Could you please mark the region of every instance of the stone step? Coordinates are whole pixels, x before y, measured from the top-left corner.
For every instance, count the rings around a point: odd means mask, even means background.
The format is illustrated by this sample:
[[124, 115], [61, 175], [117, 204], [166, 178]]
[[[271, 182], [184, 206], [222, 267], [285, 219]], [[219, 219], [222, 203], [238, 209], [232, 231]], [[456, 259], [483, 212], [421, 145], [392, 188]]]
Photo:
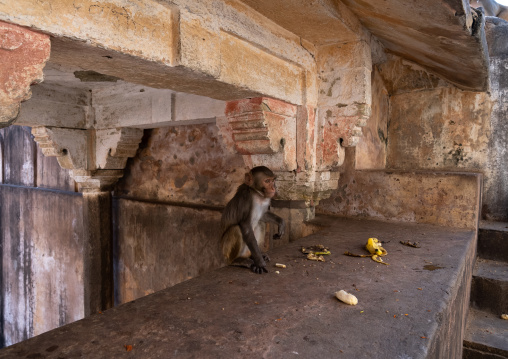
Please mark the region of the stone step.
[[471, 289], [471, 303], [474, 308], [488, 311], [494, 314], [499, 315], [503, 313], [508, 314], [508, 263], [483, 259], [477, 259], [473, 273], [473, 277]]
[[464, 340], [464, 344], [463, 359], [499, 359], [508, 358], [508, 320], [504, 320], [498, 315], [474, 309], [470, 309], [467, 322], [466, 332]]
[[480, 258], [508, 262], [508, 223], [504, 222], [499, 222], [481, 221], [479, 226], [478, 249], [478, 255]]

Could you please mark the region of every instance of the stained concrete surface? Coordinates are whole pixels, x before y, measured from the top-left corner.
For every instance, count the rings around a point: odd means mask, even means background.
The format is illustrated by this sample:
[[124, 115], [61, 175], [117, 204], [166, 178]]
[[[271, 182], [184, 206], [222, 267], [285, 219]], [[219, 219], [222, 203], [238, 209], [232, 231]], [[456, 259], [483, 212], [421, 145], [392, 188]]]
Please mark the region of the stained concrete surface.
[[[395, 224], [386, 222], [347, 220], [328, 216], [321, 224], [323, 231], [271, 251], [269, 274], [256, 275], [243, 268], [225, 267], [148, 296], [57, 329], [0, 351], [0, 358], [80, 358], [157, 358], [180, 357], [185, 358], [254, 357], [277, 358], [310, 357], [377, 358], [461, 358], [465, 308], [468, 304], [468, 284], [474, 256], [475, 236], [473, 231], [417, 224]], [[343, 251], [363, 253], [363, 245], [372, 235], [383, 241], [389, 255], [384, 260], [391, 265], [377, 264], [370, 259], [344, 256]], [[329, 247], [332, 253], [325, 263], [308, 261], [300, 252], [301, 246], [321, 244]], [[360, 303], [356, 306], [349, 306], [335, 299], [334, 292], [344, 289], [356, 295]], [[417, 249], [401, 245], [400, 240], [420, 241], [421, 247]], [[431, 264], [442, 268], [431, 271], [423, 268]], [[287, 264], [285, 269], [274, 268], [276, 262]]]

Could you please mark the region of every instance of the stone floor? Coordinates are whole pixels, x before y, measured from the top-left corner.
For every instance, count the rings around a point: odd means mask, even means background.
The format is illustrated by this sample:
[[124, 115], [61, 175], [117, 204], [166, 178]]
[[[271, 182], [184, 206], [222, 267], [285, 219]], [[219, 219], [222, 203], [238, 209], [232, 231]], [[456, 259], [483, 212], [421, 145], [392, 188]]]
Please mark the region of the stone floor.
[[[0, 358], [312, 358], [460, 358], [462, 354], [463, 327], [469, 301], [469, 288], [476, 241], [472, 231], [426, 225], [392, 223], [327, 217], [317, 220], [324, 230], [270, 252], [269, 274], [257, 275], [244, 268], [225, 267], [140, 299], [46, 333], [0, 351]], [[389, 265], [378, 264], [370, 259], [344, 256], [344, 252], [364, 253], [363, 246], [369, 237], [376, 237], [383, 241], [388, 254], [384, 259]], [[323, 243], [331, 252], [324, 263], [309, 261], [301, 254], [300, 247]], [[360, 300], [357, 306], [346, 305], [335, 298], [333, 294], [341, 288], [353, 294]], [[420, 242], [421, 248], [412, 248], [398, 243], [407, 240]], [[285, 269], [276, 268], [275, 263], [287, 264]]]

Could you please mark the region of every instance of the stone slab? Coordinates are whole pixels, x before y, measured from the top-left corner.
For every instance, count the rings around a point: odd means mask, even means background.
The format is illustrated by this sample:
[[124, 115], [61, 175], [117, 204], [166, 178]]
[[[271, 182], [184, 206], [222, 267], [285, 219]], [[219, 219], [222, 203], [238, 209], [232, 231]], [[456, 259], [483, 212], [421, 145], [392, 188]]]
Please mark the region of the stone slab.
[[508, 223], [504, 222], [495, 222], [483, 221], [480, 223], [478, 243], [478, 256], [482, 258], [487, 259], [508, 262]]
[[477, 259], [473, 276], [471, 298], [473, 304], [476, 308], [488, 311], [500, 315], [504, 313], [508, 315], [508, 263], [482, 259]]
[[[480, 351], [492, 355], [492, 358], [498, 358], [494, 355], [497, 355], [501, 358], [508, 358], [508, 321], [500, 319], [499, 316], [476, 310], [471, 310], [468, 318], [467, 327], [467, 331], [464, 343], [465, 347]], [[471, 356], [471, 358], [484, 358], [482, 357], [475, 357]], [[485, 356], [486, 358], [490, 358], [489, 356]]]
[[[257, 275], [244, 268], [225, 267], [132, 302], [114, 308], [0, 351], [0, 358], [59, 358], [93, 357], [98, 358], [193, 358], [258, 357], [277, 358], [310, 357], [379, 358], [458, 358], [462, 356], [463, 331], [468, 303], [468, 286], [476, 242], [474, 231], [417, 224], [400, 224], [329, 217], [323, 225], [329, 226], [318, 233], [272, 250], [268, 274]], [[366, 239], [373, 236], [384, 241], [388, 254], [385, 260], [390, 266], [378, 264], [367, 258], [346, 257], [342, 253], [347, 250], [361, 254]], [[301, 254], [301, 247], [317, 244], [328, 246], [333, 254], [324, 263], [309, 261]], [[359, 300], [358, 306], [349, 306], [335, 299], [334, 293], [341, 289], [354, 293]], [[421, 248], [416, 249], [399, 244], [400, 240], [420, 241]], [[285, 263], [287, 268], [275, 268], [274, 263]]]

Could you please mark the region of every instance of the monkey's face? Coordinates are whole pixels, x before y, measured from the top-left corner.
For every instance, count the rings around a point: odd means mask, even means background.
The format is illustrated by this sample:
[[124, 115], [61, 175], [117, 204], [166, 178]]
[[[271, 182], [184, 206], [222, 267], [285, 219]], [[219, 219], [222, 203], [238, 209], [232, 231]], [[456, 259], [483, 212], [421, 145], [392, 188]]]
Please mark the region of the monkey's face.
[[276, 195], [275, 177], [264, 177], [261, 184], [262, 188], [262, 191], [266, 199], [267, 198], [272, 198]]

